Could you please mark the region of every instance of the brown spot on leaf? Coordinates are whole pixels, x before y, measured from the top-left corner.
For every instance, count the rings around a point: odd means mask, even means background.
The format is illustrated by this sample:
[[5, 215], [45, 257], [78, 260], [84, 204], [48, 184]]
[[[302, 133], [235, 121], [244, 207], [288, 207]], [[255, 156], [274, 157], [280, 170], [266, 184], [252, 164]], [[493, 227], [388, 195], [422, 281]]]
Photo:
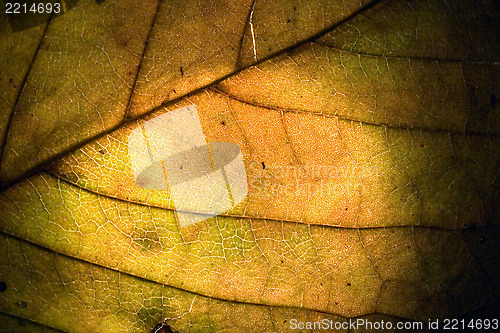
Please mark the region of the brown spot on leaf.
[[27, 307], [27, 302], [25, 301], [20, 301], [15, 304], [20, 308], [24, 308], [23, 309]]
[[153, 333], [174, 333], [174, 332], [169, 325], [164, 323], [160, 323], [150, 332]]

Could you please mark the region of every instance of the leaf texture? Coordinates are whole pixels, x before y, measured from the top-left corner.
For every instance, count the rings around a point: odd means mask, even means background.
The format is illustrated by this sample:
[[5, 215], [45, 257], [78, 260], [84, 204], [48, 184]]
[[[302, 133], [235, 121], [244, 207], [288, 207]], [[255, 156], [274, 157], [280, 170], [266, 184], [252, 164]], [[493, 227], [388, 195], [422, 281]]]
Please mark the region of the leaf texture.
[[[457, 317], [479, 308], [499, 291], [499, 226], [500, 114], [496, 99], [499, 93], [498, 7], [494, 1], [290, 1], [106, 1], [80, 1], [75, 8], [43, 25], [12, 33], [6, 15], [2, 15], [0, 94], [0, 129], [3, 135], [0, 170], [0, 279], [7, 289], [0, 293], [0, 319], [11, 332], [27, 324], [33, 331], [96, 332], [148, 332], [161, 322], [178, 332], [288, 332], [291, 318], [307, 322], [325, 319], [340, 322], [353, 318], [391, 321]], [[241, 148], [249, 190], [244, 201], [226, 212], [187, 227], [180, 227], [171, 189], [152, 190], [138, 186], [129, 160], [130, 134], [154, 118], [191, 104], [196, 106], [206, 142], [231, 142]], [[186, 198], [181, 210], [197, 215], [197, 203]]]

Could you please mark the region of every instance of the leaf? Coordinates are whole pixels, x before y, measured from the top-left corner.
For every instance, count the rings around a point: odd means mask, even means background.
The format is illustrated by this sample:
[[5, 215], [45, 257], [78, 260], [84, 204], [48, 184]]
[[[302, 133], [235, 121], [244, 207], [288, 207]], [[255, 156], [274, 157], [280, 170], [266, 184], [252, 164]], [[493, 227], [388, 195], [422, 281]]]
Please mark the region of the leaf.
[[[13, 331], [20, 319], [34, 329], [73, 332], [148, 332], [161, 323], [178, 332], [207, 331], [292, 332], [292, 320], [346, 322], [351, 318], [395, 322], [457, 317], [479, 308], [498, 293], [500, 118], [496, 97], [499, 93], [497, 8], [494, 1], [450, 3], [443, 1], [391, 1], [368, 2], [342, 1], [167, 2], [81, 1], [70, 11], [44, 25], [10, 33], [7, 18], [2, 15], [2, 59], [0, 119], [2, 126], [0, 217], [1, 242], [0, 279], [6, 286], [1, 295], [0, 310]], [[221, 214], [185, 227], [179, 224], [179, 213], [199, 214], [199, 200], [185, 199], [180, 210], [171, 188], [151, 189], [139, 186], [130, 159], [130, 135], [151, 121], [188, 105], [196, 105], [206, 143], [227, 142], [239, 147], [245, 164], [248, 192], [244, 201]]]

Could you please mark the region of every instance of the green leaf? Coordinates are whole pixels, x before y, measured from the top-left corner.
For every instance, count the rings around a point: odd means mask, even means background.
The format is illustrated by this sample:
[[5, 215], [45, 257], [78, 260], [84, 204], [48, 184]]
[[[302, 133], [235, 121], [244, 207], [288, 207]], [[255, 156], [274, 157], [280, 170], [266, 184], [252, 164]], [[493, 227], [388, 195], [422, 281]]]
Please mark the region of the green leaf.
[[[444, 1], [249, 1], [245, 2], [179, 1], [109, 1], [80, 1], [72, 10], [40, 26], [13, 33], [6, 16], [1, 16], [0, 107], [1, 154], [0, 175], [0, 281], [6, 286], [0, 293], [0, 319], [10, 331], [21, 331], [24, 324], [34, 331], [97, 332], [149, 332], [159, 324], [178, 332], [293, 332], [292, 320], [346, 322], [351, 318], [395, 322], [457, 317], [477, 309], [499, 292], [499, 228], [500, 112], [495, 98], [500, 94], [499, 77], [498, 8], [494, 1], [451, 3]], [[243, 201], [224, 212], [187, 226], [180, 225], [179, 213], [199, 214], [200, 201], [187, 196], [179, 209], [173, 188], [148, 189], [138, 185], [130, 153], [132, 135], [162, 115], [195, 104], [206, 143], [228, 142], [241, 148], [249, 192]]]

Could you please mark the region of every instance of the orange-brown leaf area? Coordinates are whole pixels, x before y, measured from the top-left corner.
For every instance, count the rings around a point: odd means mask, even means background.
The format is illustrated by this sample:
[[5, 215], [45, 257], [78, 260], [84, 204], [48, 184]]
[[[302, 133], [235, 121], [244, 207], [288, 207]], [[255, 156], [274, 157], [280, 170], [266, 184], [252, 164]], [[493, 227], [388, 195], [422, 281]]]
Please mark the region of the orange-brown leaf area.
[[[6, 14], [0, 15], [0, 332], [149, 332], [163, 323], [166, 332], [295, 332], [292, 322], [347, 322], [355, 318], [390, 323], [491, 316], [500, 288], [499, 226], [500, 216], [500, 109], [496, 101], [500, 93], [499, 7], [496, 1], [394, 0], [153, 1], [80, 1], [63, 15], [53, 16], [47, 23], [14, 32]], [[131, 134], [157, 117], [194, 104], [206, 142], [230, 142], [240, 148], [245, 168], [248, 192], [243, 201], [225, 212], [188, 226], [180, 226], [172, 188], [149, 189], [139, 186], [130, 160]], [[181, 210], [196, 215], [200, 203], [186, 197]]]

